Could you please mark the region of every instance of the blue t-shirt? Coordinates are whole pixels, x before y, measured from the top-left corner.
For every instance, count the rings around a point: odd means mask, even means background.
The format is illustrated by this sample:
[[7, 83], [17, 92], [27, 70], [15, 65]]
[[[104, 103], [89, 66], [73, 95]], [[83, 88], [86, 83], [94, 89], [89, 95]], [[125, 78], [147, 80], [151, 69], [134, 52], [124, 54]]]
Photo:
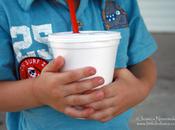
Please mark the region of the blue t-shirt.
[[[39, 62], [50, 61], [52, 57], [47, 44], [47, 36], [51, 33], [67, 31], [71, 31], [71, 27], [68, 8], [64, 0], [58, 0], [54, 2], [50, 0], [1, 0], [0, 3], [0, 81], [6, 81], [19, 80], [26, 77], [23, 71], [31, 61], [31, 59], [25, 60], [28, 57], [38, 57], [42, 58]], [[144, 22], [140, 14], [137, 2], [136, 0], [81, 0], [79, 9], [77, 11], [77, 18], [80, 23], [80, 30], [108, 30], [121, 32], [122, 37], [117, 56], [116, 68], [124, 68], [141, 62], [152, 55], [157, 49], [155, 42], [145, 26]], [[7, 114], [7, 124], [8, 130], [103, 130], [129, 130], [128, 122], [132, 114], [132, 109], [116, 117], [110, 121], [105, 123], [97, 122], [99, 121], [74, 119], [47, 106], [37, 108], [24, 110], [19, 112], [11, 112]], [[30, 71], [29, 71], [32, 77], [32, 67]], [[37, 62], [33, 58], [32, 62]]]

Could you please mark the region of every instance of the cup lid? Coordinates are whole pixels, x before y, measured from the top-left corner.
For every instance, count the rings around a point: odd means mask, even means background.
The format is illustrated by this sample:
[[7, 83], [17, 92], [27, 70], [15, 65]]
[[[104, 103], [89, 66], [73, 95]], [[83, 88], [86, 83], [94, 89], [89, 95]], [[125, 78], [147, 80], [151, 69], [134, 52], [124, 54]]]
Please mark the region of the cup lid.
[[80, 33], [76, 34], [75, 34], [71, 32], [63, 32], [51, 34], [48, 36], [48, 40], [49, 42], [60, 43], [74, 43], [91, 42], [103, 41], [114, 40], [121, 39], [121, 34], [119, 32], [109, 31], [80, 31]]

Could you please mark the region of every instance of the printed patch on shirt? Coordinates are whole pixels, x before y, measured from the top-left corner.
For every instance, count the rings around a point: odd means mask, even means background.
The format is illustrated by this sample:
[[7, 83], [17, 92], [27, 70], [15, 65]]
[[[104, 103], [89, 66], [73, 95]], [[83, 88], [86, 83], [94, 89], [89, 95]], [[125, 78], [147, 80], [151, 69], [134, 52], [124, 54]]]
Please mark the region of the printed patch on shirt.
[[47, 61], [41, 58], [31, 57], [29, 57], [24, 59], [20, 62], [19, 69], [19, 73], [20, 79], [25, 79], [34, 78], [38, 77], [41, 73], [42, 69], [49, 63]]
[[128, 27], [127, 13], [114, 1], [112, 0], [107, 0], [105, 9], [103, 11], [103, 18], [105, 26], [107, 30], [112, 29], [116, 29]]

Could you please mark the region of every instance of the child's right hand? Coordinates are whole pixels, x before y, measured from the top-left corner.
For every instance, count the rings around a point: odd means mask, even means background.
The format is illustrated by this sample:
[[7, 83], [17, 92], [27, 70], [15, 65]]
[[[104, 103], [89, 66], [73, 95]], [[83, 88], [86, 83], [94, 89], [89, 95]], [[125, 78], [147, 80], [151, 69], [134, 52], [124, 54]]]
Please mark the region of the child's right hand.
[[70, 116], [77, 118], [84, 118], [93, 113], [95, 111], [91, 108], [86, 108], [82, 110], [76, 109], [77, 107], [74, 106], [81, 106], [92, 103], [96, 101], [102, 100], [104, 97], [104, 92], [98, 90], [93, 92], [89, 94], [81, 94], [83, 93], [99, 86], [103, 84], [104, 82], [103, 78], [99, 77], [94, 78], [82, 81], [78, 81], [81, 79], [94, 75], [96, 72], [95, 68], [89, 67], [75, 70], [64, 72], [59, 72], [59, 71], [64, 65], [64, 59], [61, 57], [59, 57], [49, 63], [43, 70], [41, 74], [38, 78], [34, 79], [33, 88], [33, 93], [36, 98], [41, 105], [48, 105], [53, 108]]

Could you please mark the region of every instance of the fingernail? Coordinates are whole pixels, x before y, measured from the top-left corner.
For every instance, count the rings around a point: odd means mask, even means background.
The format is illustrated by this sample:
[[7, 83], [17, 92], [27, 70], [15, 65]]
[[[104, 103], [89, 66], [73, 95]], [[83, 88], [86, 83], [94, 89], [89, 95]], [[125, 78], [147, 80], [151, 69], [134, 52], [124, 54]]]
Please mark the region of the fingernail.
[[91, 108], [89, 111], [89, 113], [94, 113], [94, 109]]
[[104, 95], [104, 93], [100, 91], [101, 92], [97, 92], [96, 96], [99, 97], [103, 97]]
[[95, 75], [96, 71], [94, 68], [89, 68], [88, 73], [89, 71], [89, 74], [93, 75], [94, 73]]
[[90, 114], [92, 114], [94, 111], [94, 109], [90, 108], [88, 112]]
[[53, 61], [55, 61], [59, 60], [59, 65], [60, 65], [64, 64], [64, 60], [63, 57], [59, 56]]
[[99, 84], [103, 84], [104, 83], [104, 79], [102, 78], [101, 77], [98, 81]]

